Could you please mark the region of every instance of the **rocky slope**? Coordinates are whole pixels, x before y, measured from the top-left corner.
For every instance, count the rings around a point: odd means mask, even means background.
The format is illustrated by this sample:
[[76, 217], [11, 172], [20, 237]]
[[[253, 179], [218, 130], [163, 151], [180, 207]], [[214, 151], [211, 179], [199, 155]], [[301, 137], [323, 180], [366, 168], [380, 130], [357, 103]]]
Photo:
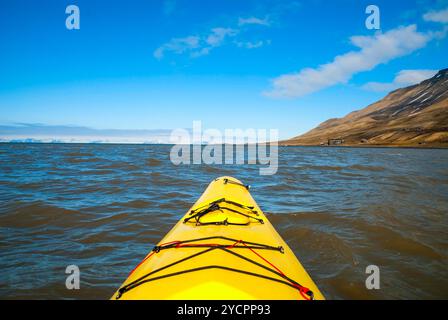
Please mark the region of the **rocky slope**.
[[448, 69], [440, 70], [434, 77], [424, 81], [419, 84], [393, 91], [383, 99], [361, 110], [353, 112], [342, 118], [327, 120], [314, 129], [302, 135], [283, 142], [283, 145], [346, 145], [405, 146], [427, 146], [448, 147]]

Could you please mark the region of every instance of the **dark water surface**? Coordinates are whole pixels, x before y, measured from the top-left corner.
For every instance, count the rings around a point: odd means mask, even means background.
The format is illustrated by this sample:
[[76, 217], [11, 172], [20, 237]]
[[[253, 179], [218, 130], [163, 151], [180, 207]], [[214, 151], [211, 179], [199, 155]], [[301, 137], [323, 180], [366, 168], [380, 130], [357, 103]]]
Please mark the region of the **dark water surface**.
[[[332, 299], [407, 299], [448, 298], [448, 150], [320, 148], [280, 147], [279, 172], [273, 176], [260, 176], [257, 165], [238, 166], [174, 165], [169, 161], [170, 146], [132, 145], [21, 144], [0, 144], [0, 298], [71, 298], [108, 299], [126, 277], [128, 273], [169, 230], [197, 199], [211, 180], [219, 176], [230, 175], [252, 185], [252, 195], [285, 240], [289, 244], [326, 297]], [[79, 265], [81, 272], [81, 290], [71, 292], [65, 288], [65, 267], [71, 264]], [[381, 269], [381, 289], [372, 291], [365, 288], [365, 268], [373, 263]]]

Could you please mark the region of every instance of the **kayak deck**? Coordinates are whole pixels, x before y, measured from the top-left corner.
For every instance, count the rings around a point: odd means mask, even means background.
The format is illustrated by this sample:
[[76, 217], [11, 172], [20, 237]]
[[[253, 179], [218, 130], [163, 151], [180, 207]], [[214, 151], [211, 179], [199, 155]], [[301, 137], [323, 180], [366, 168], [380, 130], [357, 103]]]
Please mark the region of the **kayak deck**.
[[213, 180], [204, 193], [188, 212], [130, 274], [127, 279], [111, 299], [165, 299], [192, 300], [203, 299], [207, 300], [220, 299], [232, 300], [271, 299], [324, 299], [318, 288], [288, 246], [267, 219], [250, 194], [247, 187], [235, 178], [224, 177]]

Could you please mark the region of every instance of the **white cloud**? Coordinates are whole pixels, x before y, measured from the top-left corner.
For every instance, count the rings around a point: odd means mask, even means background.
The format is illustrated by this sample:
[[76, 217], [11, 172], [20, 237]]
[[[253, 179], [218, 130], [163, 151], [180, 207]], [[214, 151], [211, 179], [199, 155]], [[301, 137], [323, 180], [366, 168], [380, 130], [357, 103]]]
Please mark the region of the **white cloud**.
[[[169, 41], [158, 48], [153, 52], [154, 58], [161, 59], [169, 52], [176, 54], [180, 54], [189, 53], [190, 57], [194, 58], [210, 54], [212, 49], [219, 47], [225, 44], [227, 39], [234, 37], [243, 31], [248, 29], [241, 26], [262, 25], [267, 26], [270, 24], [268, 17], [262, 18], [252, 17], [246, 18], [239, 18], [238, 23], [239, 29], [237, 26], [233, 27], [217, 27], [199, 35], [190, 36], [182, 38], [174, 38]], [[270, 40], [253, 42], [249, 41], [233, 41], [232, 44], [249, 49], [257, 48], [270, 43]]]
[[193, 58], [196, 58], [207, 55], [209, 54], [212, 48], [210, 47], [205, 47], [197, 51], [191, 52], [190, 56]]
[[342, 55], [336, 56], [332, 62], [322, 65], [315, 69], [309, 68], [303, 69], [297, 73], [283, 75], [278, 77], [273, 80], [273, 87], [270, 91], [263, 93], [267, 96], [275, 98], [287, 98], [300, 97], [334, 85], [346, 83], [357, 73], [371, 70], [378, 65], [399, 57], [407, 55], [423, 47], [431, 40], [431, 36], [417, 31], [416, 25], [412, 25], [405, 27], [400, 27], [391, 30], [385, 33], [378, 33], [373, 36], [354, 36], [350, 39], [352, 44], [362, 50], [356, 51], [351, 51]]
[[431, 11], [423, 15], [423, 19], [426, 21], [442, 23], [448, 23], [448, 8], [446, 8], [446, 9], [438, 11]]
[[236, 42], [237, 46], [242, 48], [251, 49], [259, 48], [265, 45], [269, 45], [271, 42], [271, 40], [258, 40], [260, 41], [250, 42]]
[[215, 47], [220, 46], [225, 39], [227, 37], [231, 37], [235, 36], [238, 32], [237, 30], [229, 28], [214, 28], [209, 36], [207, 37], [206, 42], [209, 46]]
[[375, 82], [369, 82], [362, 87], [367, 90], [379, 92], [390, 91], [403, 87], [412, 85], [417, 84], [421, 82], [434, 76], [439, 70], [401, 70], [396, 76], [393, 82], [389, 83]]
[[212, 49], [221, 46], [227, 38], [235, 36], [238, 32], [238, 30], [230, 28], [220, 28], [214, 28], [207, 34], [199, 36], [190, 36], [182, 38], [175, 38], [164, 44], [155, 50], [153, 54], [155, 58], [159, 59], [163, 58], [166, 52], [169, 52], [179, 54], [189, 53], [193, 58], [209, 54]]
[[200, 38], [197, 36], [190, 36], [183, 38], [175, 38], [166, 43], [154, 51], [154, 57], [160, 59], [164, 57], [165, 52], [173, 52], [177, 54], [181, 54], [188, 51], [195, 49], [199, 47]]
[[239, 18], [238, 23], [239, 26], [255, 24], [256, 25], [270, 26], [270, 23], [267, 17], [263, 18], [265, 19], [261, 19], [256, 17], [250, 17], [248, 18]]

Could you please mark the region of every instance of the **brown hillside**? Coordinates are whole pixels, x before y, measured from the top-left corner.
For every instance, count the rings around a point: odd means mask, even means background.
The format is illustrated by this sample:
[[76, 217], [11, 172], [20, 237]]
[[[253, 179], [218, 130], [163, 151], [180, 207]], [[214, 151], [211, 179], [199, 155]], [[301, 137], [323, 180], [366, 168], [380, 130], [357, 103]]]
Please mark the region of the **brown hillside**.
[[383, 99], [361, 110], [353, 112], [343, 118], [327, 120], [314, 129], [302, 135], [283, 142], [284, 145], [323, 145], [334, 144], [349, 145], [400, 146], [448, 146], [448, 68], [440, 71], [432, 78], [424, 81], [419, 84], [393, 91]]

